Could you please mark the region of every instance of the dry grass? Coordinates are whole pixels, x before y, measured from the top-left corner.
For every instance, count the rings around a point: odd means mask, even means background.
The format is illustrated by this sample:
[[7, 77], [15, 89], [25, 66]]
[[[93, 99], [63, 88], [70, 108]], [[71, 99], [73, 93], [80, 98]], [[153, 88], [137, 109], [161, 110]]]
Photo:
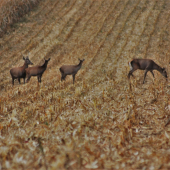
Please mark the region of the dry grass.
[[32, 9], [39, 4], [39, 0], [1, 0], [0, 5], [0, 36], [1, 36], [7, 31], [8, 27], [12, 26], [13, 24], [26, 14]]
[[[145, 85], [142, 84], [144, 72], [139, 70], [134, 73], [135, 78], [131, 78], [130, 85], [127, 79], [128, 69], [128, 61], [135, 57], [140, 58], [151, 58], [157, 63], [166, 68], [169, 76], [170, 30], [170, 19], [169, 15], [170, 3], [165, 0], [102, 0], [98, 1], [94, 0], [43, 0], [34, 11], [30, 12], [25, 18], [26, 22], [15, 23], [16, 27], [15, 32], [8, 28], [8, 34], [4, 34], [0, 42], [0, 135], [0, 169], [125, 169], [170, 169], [169, 158], [170, 134], [169, 122], [170, 102], [170, 84], [155, 70], [155, 81], [148, 72]], [[31, 78], [30, 83], [19, 85], [17, 81], [12, 85], [9, 72], [10, 68], [23, 65], [21, 52], [26, 55], [30, 52], [30, 59], [35, 65], [42, 64], [44, 56], [51, 59], [43, 76], [41, 84], [37, 84], [37, 78]], [[76, 76], [76, 83], [72, 86], [72, 77], [68, 76], [65, 82], [60, 82], [60, 66], [64, 64], [78, 64], [78, 58], [85, 58], [83, 66]]]

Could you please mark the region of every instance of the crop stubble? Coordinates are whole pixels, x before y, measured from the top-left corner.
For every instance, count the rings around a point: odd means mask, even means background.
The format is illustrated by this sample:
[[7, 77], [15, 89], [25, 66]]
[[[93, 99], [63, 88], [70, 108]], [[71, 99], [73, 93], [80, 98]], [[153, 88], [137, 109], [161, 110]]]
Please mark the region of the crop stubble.
[[[157, 79], [153, 82], [149, 75], [146, 84], [142, 86], [143, 72], [137, 71], [135, 79], [131, 79], [132, 88], [130, 91], [127, 79], [128, 67], [128, 61], [134, 57], [140, 57], [151, 58], [168, 67], [167, 63], [169, 51], [169, 40], [167, 39], [169, 18], [168, 8], [170, 4], [166, 1], [146, 0], [147, 1], [131, 0], [124, 1], [120, 0], [94, 1], [90, 0], [76, 1], [52, 1], [47, 0], [42, 3], [38, 9], [27, 16], [28, 22], [27, 28], [20, 22], [13, 35], [11, 42], [6, 34], [0, 48], [1, 60], [1, 77], [0, 81], [1, 93], [0, 110], [2, 114], [0, 123], [1, 135], [4, 137], [1, 144], [6, 148], [0, 156], [4, 161], [8, 161], [11, 169], [16, 167], [39, 168], [46, 165], [50, 168], [78, 168], [82, 167], [91, 168], [135, 168], [157, 168], [161, 167], [168, 168], [168, 159], [169, 153], [165, 151], [169, 146], [169, 129], [164, 129], [169, 107], [169, 86], [159, 74], [155, 74]], [[36, 79], [32, 78], [28, 84], [16, 85], [12, 88], [9, 68], [23, 63], [20, 52], [30, 53], [30, 59], [36, 64], [41, 64], [44, 57], [51, 57], [48, 68], [43, 76], [41, 86], [36, 83]], [[76, 78], [76, 84], [72, 86], [72, 80], [69, 76], [65, 82], [60, 82], [60, 74], [58, 68], [63, 64], [78, 62], [78, 57], [86, 59]], [[46, 161], [41, 156], [41, 152], [36, 150], [38, 142], [37, 138], [41, 138]], [[17, 161], [24, 154], [20, 166]], [[1, 167], [6, 167], [7, 163], [3, 163]], [[14, 151], [9, 153], [8, 147]], [[34, 155], [37, 159], [33, 159], [30, 155]]]

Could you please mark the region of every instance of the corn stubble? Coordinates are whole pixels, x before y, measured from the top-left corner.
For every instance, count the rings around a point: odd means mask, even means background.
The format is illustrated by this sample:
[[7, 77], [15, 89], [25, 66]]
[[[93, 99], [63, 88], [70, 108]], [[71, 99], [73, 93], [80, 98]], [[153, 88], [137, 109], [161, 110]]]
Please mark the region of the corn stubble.
[[[168, 1], [144, 0], [116, 0], [99, 1], [91, 0], [77, 0], [73, 1], [63, 0], [56, 1], [52, 0], [45, 0], [26, 18], [28, 22], [19, 27], [17, 31], [9, 35], [3, 35], [0, 48], [1, 59], [0, 64], [1, 75], [0, 80], [0, 168], [15, 169], [131, 169], [170, 169], [169, 160], [170, 130], [169, 126], [170, 94], [169, 83], [155, 70], [155, 81], [149, 72], [146, 78], [146, 84], [142, 84], [144, 72], [139, 70], [134, 73], [135, 77], [128, 82], [127, 75], [129, 71], [128, 61], [135, 57], [150, 58], [166, 68], [169, 76], [169, 53], [170, 38], [168, 33], [170, 30], [168, 12], [170, 5]], [[30, 60], [36, 65], [42, 65], [44, 57], [51, 58], [46, 71], [43, 75], [42, 82], [37, 84], [37, 78], [32, 78], [29, 83], [19, 85], [17, 81], [12, 87], [9, 71], [11, 67], [23, 65], [20, 53], [26, 54], [30, 52]], [[73, 85], [71, 76], [67, 76], [66, 81], [61, 82], [59, 68], [64, 64], [76, 64], [78, 58], [85, 58], [83, 65], [76, 76], [75, 84]]]
[[4, 36], [2, 35], [7, 31], [8, 27], [12, 26], [15, 22], [19, 20], [32, 9], [39, 4], [39, 0], [6, 0], [1, 0], [0, 5], [0, 36]]

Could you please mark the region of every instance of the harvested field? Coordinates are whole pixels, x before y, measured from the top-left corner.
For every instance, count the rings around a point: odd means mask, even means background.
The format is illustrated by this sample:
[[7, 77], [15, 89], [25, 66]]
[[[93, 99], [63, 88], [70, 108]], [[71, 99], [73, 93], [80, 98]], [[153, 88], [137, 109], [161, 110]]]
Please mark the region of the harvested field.
[[[170, 124], [170, 83], [158, 72], [154, 70], [155, 80], [149, 72], [143, 85], [144, 71], [139, 70], [134, 72], [135, 78], [131, 77], [129, 83], [127, 76], [129, 69], [128, 62], [134, 58], [150, 58], [162, 67], [165, 67], [169, 77], [170, 45], [170, 2], [165, 0], [61, 0], [43, 0], [19, 22], [13, 24], [7, 31], [0, 40], [0, 165], [0, 169], [94, 169], [170, 169]], [[13, 87], [9, 70], [14, 67], [22, 66], [24, 62], [22, 54], [29, 55], [30, 60], [36, 65], [42, 65], [45, 59], [51, 58], [42, 78], [42, 84], [38, 83], [36, 77], [32, 77], [28, 83], [24, 84], [22, 79], [20, 85], [16, 79]], [[78, 64], [78, 58], [85, 60], [75, 79], [75, 84], [72, 83], [72, 76], [67, 76], [65, 81], [60, 81], [61, 77], [59, 69], [63, 64]]]
[[1, 0], [0, 5], [0, 37], [2, 37], [4, 33], [6, 33], [9, 27], [12, 26], [13, 26], [13, 24], [19, 20], [26, 14], [31, 10], [32, 10], [38, 5], [39, 1], [40, 0]]

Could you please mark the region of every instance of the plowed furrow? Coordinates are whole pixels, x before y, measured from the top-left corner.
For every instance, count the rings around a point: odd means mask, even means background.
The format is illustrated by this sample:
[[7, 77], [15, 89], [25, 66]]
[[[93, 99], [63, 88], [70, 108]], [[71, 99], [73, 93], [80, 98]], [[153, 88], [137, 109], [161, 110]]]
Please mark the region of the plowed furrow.
[[147, 58], [151, 58], [152, 59], [156, 58], [160, 63], [160, 64], [164, 65], [164, 58], [165, 60], [168, 52], [169, 51], [164, 51], [164, 49], [161, 50], [161, 46], [163, 35], [165, 31], [167, 28], [167, 24], [169, 20], [170, 14], [168, 12], [169, 6], [170, 8], [169, 4], [170, 5], [166, 0], [162, 6], [161, 6], [162, 8], [160, 12], [159, 16], [156, 23], [155, 22], [155, 27], [153, 32], [150, 38], [149, 44], [147, 50]]
[[139, 43], [137, 48], [136, 50], [136, 54], [135, 54], [136, 56], [142, 54], [142, 56], [146, 58], [146, 56], [147, 58], [146, 53], [148, 46], [150, 38], [154, 30], [154, 28], [160, 13], [160, 10], [154, 10], [155, 7], [156, 9], [157, 4], [158, 6], [160, 2], [162, 7], [163, 3], [162, 1], [156, 1], [158, 2], [154, 5], [153, 9], [149, 15], [148, 20], [146, 23], [146, 26], [143, 32], [143, 33], [140, 38], [140, 43]]
[[[32, 34], [29, 34], [35, 32], [33, 31], [36, 26], [38, 20], [39, 21], [41, 16], [41, 18], [46, 18], [46, 14], [49, 10], [51, 11], [53, 10], [49, 9], [51, 5], [53, 6], [52, 2], [50, 0], [48, 1], [44, 4], [38, 4], [43, 8], [39, 8], [41, 9], [37, 12], [37, 15], [35, 14], [36, 15], [32, 14], [34, 15], [28, 14], [30, 15], [28, 19], [32, 21], [32, 25], [28, 27], [28, 31], [24, 30], [26, 29], [25, 24], [20, 24], [20, 25], [19, 29], [14, 29], [17, 31], [13, 32], [11, 31], [13, 30], [9, 30], [11, 35], [6, 37], [5, 39], [6, 35], [5, 34], [3, 38], [2, 39], [3, 41], [1, 43], [0, 48], [1, 46], [0, 51], [2, 47], [3, 48], [7, 48], [8, 46], [12, 46], [13, 44], [13, 40], [15, 43], [15, 45], [18, 43], [16, 39], [19, 37], [21, 37], [17, 40], [20, 41], [25, 37], [29, 35], [29, 36]], [[58, 4], [60, 2], [58, 1], [53, 1], [54, 5]], [[43, 12], [43, 13], [40, 12], [44, 11]], [[21, 36], [19, 36], [19, 35], [23, 35]], [[0, 53], [1, 55], [2, 53], [2, 52]], [[30, 21], [25, 21], [28, 22]], [[27, 22], [26, 24], [28, 25]], [[34, 23], [33, 21], [34, 19]], [[17, 35], [18, 35], [17, 37], [16, 35]]]

